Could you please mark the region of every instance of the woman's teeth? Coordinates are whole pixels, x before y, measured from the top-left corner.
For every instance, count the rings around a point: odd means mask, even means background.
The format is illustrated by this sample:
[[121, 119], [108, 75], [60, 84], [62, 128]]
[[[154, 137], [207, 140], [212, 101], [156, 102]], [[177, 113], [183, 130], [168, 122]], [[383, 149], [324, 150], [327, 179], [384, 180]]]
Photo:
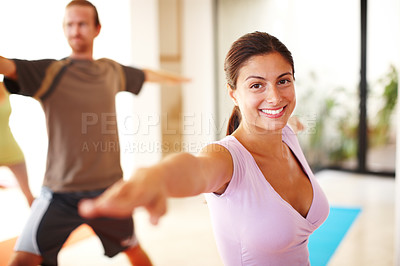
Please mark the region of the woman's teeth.
[[261, 109], [262, 112], [270, 115], [274, 115], [278, 114], [283, 111], [283, 106], [282, 108], [274, 110], [266, 109]]

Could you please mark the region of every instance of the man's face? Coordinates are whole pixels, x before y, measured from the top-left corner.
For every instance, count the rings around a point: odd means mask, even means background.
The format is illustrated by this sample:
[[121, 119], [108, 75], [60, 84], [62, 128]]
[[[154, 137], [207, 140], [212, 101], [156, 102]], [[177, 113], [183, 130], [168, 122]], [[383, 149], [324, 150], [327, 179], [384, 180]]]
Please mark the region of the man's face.
[[66, 9], [63, 26], [64, 32], [65, 35], [71, 48], [74, 53], [83, 53], [87, 51], [91, 51], [93, 48], [93, 43], [95, 38], [99, 34], [100, 30], [100, 25], [98, 26], [95, 25], [94, 16], [94, 12], [93, 8], [84, 6], [71, 6]]

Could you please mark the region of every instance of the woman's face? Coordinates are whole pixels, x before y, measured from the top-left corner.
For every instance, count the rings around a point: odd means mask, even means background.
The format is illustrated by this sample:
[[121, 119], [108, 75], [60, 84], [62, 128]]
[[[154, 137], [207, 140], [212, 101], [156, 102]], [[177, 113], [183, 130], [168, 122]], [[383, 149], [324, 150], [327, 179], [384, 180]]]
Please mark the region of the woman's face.
[[240, 108], [242, 116], [242, 125], [249, 129], [251, 133], [264, 133], [272, 131], [280, 130], [285, 126], [295, 107], [296, 101], [295, 95], [293, 71], [291, 65], [279, 53], [275, 52], [251, 57], [242, 67], [239, 71], [237, 82], [236, 90], [229, 89], [229, 93], [235, 104]]

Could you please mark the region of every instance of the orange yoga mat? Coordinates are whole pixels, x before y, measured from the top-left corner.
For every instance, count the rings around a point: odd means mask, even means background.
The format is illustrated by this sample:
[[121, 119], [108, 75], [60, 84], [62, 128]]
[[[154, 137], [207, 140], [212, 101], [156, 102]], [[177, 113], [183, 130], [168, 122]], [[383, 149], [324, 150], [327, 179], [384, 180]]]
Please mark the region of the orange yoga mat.
[[[79, 227], [73, 231], [67, 240], [64, 245], [64, 247], [70, 245], [71, 245], [84, 239], [90, 236], [94, 235], [94, 233], [92, 229], [88, 225], [84, 224]], [[8, 263], [11, 257], [15, 243], [17, 239], [18, 238], [13, 238], [5, 241], [0, 242], [0, 266], [6, 266]]]

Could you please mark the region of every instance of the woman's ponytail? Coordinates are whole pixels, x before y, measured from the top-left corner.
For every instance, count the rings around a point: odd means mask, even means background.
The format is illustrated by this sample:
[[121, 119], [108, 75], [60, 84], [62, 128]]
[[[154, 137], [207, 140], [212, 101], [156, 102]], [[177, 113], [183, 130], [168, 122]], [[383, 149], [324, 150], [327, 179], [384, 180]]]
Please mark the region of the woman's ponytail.
[[239, 108], [237, 107], [239, 106], [235, 106], [233, 109], [231, 116], [229, 120], [227, 130], [226, 135], [231, 135], [238, 127], [241, 121], [241, 113]]

